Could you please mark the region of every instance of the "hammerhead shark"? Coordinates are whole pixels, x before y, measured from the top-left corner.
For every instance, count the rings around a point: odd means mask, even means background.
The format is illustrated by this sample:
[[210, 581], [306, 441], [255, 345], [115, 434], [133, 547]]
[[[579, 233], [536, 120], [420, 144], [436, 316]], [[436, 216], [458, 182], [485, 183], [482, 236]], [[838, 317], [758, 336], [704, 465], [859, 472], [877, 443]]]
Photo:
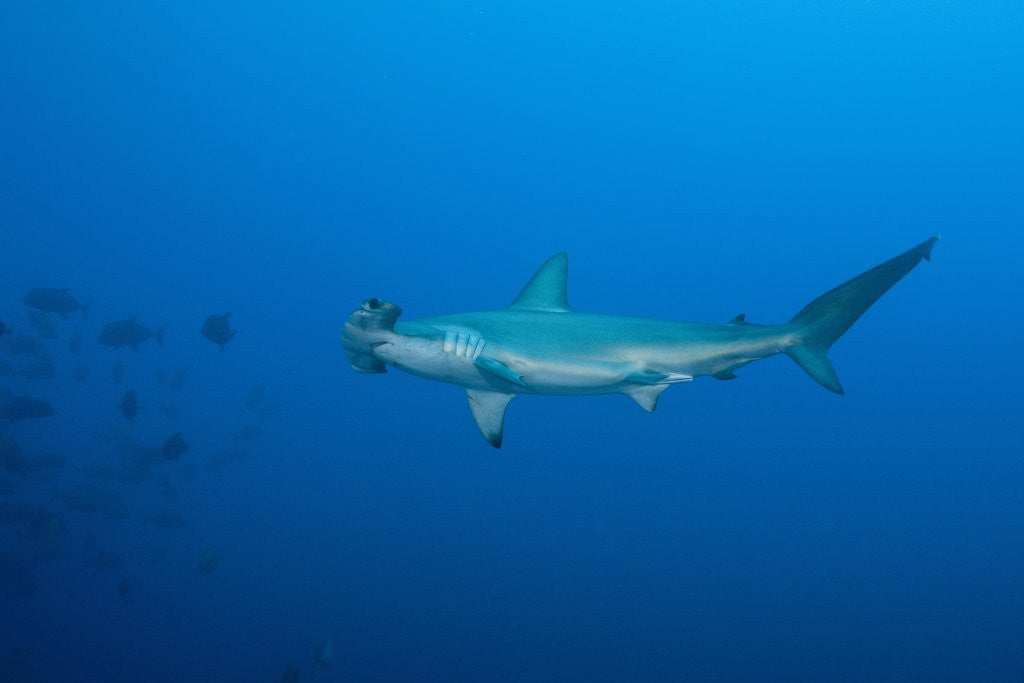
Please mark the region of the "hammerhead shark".
[[823, 387], [838, 394], [845, 393], [826, 352], [869, 307], [924, 259], [928, 261], [938, 237], [934, 237], [819, 296], [783, 324], [753, 324], [741, 313], [722, 325], [574, 312], [567, 299], [567, 254], [559, 252], [542, 265], [510, 305], [498, 310], [454, 314], [397, 323], [402, 311], [397, 305], [375, 298], [366, 299], [345, 323], [342, 339], [345, 356], [357, 373], [384, 373], [389, 364], [419, 377], [465, 387], [470, 409], [482, 436], [495, 448], [501, 447], [506, 406], [517, 395], [590, 395], [624, 393], [651, 413], [665, 388], [706, 375], [721, 380], [735, 379], [738, 367], [784, 352]]

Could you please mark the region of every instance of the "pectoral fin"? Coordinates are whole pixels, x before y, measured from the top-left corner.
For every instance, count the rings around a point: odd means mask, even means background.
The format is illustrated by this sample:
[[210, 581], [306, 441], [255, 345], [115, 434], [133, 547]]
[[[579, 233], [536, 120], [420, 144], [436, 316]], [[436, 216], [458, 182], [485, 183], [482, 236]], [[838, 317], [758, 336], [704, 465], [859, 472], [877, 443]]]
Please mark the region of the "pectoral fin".
[[477, 368], [490, 373], [504, 380], [521, 386], [525, 386], [523, 379], [505, 364], [489, 356], [480, 355], [474, 360], [474, 364]]
[[515, 394], [479, 390], [467, 389], [467, 396], [470, 409], [481, 433], [491, 446], [500, 449], [502, 442], [503, 424], [506, 407]]

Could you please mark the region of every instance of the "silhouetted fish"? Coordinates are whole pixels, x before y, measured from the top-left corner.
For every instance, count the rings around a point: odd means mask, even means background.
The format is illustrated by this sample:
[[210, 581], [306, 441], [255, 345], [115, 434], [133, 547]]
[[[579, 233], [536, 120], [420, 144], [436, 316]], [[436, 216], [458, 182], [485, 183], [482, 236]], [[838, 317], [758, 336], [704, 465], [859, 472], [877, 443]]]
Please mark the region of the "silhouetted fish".
[[245, 407], [249, 410], [256, 410], [263, 403], [265, 396], [263, 387], [254, 387], [249, 393], [245, 402]]
[[223, 350], [225, 344], [234, 337], [235, 331], [230, 329], [228, 318], [231, 312], [220, 315], [211, 315], [207, 317], [201, 329], [202, 336], [219, 346]]
[[235, 435], [236, 440], [242, 443], [251, 443], [262, 437], [263, 434], [261, 425], [248, 425], [242, 427]]
[[185, 522], [181, 515], [173, 511], [165, 510], [144, 517], [144, 521], [160, 529], [174, 529], [183, 527]]
[[119, 582], [117, 590], [118, 596], [123, 603], [129, 605], [134, 604], [134, 587], [132, 583], [129, 579], [126, 578]]
[[77, 381], [82, 382], [87, 381], [91, 373], [91, 367], [84, 361], [77, 364], [73, 372], [73, 378]]
[[127, 320], [117, 321], [106, 324], [103, 328], [99, 337], [98, 342], [102, 345], [115, 348], [128, 346], [137, 351], [139, 345], [152, 337], [156, 339], [159, 345], [163, 346], [167, 324], [154, 331], [150, 330], [137, 322], [135, 316]]
[[121, 556], [117, 553], [108, 549], [100, 549], [85, 558], [85, 564], [93, 568], [103, 570], [108, 570], [120, 567], [123, 563]]
[[300, 683], [299, 671], [293, 665], [286, 665], [281, 677], [280, 683]]
[[0, 547], [0, 587], [10, 595], [19, 598], [28, 597], [34, 593], [37, 586], [27, 558], [20, 553], [11, 551]]
[[79, 303], [67, 288], [48, 288], [44, 287], [30, 290], [24, 297], [22, 301], [26, 305], [37, 310], [58, 314], [65, 317], [69, 314], [80, 310], [83, 314], [87, 311], [89, 304], [83, 305]]
[[52, 416], [54, 412], [51, 404], [44, 400], [27, 396], [16, 396], [6, 403], [0, 411], [1, 416], [12, 422], [28, 419], [41, 418]]
[[113, 367], [112, 366], [111, 376], [114, 383], [119, 384], [123, 380], [125, 373], [125, 366], [122, 358], [118, 358]]
[[149, 465], [135, 462], [126, 462], [124, 463], [95, 463], [88, 465], [84, 468], [85, 473], [89, 476], [121, 484], [136, 484], [144, 482], [151, 478], [152, 474]]
[[219, 555], [215, 549], [209, 548], [204, 551], [197, 564], [197, 572], [202, 575], [207, 575], [214, 571], [219, 565]]
[[319, 670], [327, 668], [333, 659], [334, 653], [333, 638], [327, 638], [315, 648], [314, 654], [313, 669], [314, 673]]
[[138, 402], [134, 389], [129, 389], [124, 395], [122, 400], [119, 406], [123, 416], [129, 421], [133, 421], [141, 407]]
[[0, 335], [6, 334], [10, 332], [10, 328], [5, 325], [1, 320], [0, 323]]
[[211, 456], [207, 462], [208, 468], [214, 471], [219, 471], [228, 465], [235, 462], [240, 462], [251, 459], [251, 454], [247, 451], [238, 447], [233, 447], [218, 452]]
[[122, 439], [119, 445], [119, 449], [124, 457], [131, 462], [142, 465], [149, 466], [162, 464], [166, 460], [160, 447], [150, 447], [143, 444], [130, 436]]
[[25, 459], [23, 450], [13, 437], [4, 432], [0, 432], [0, 466], [11, 471], [20, 471], [24, 465]]
[[161, 450], [162, 456], [166, 460], [178, 459], [182, 453], [189, 449], [189, 445], [184, 440], [180, 432], [167, 438], [164, 443]]
[[187, 381], [189, 372], [188, 367], [174, 374], [170, 379], [169, 384], [171, 389], [177, 390], [182, 388]]
[[46, 348], [42, 342], [36, 337], [28, 334], [18, 334], [10, 336], [6, 339], [6, 344], [11, 354], [18, 356], [39, 356], [46, 354]]
[[128, 517], [128, 511], [117, 492], [101, 489], [92, 483], [84, 483], [56, 493], [55, 496], [63, 502], [68, 508], [82, 512], [96, 514], [117, 519], [123, 519]]
[[30, 315], [31, 327], [39, 337], [46, 339], [58, 339], [60, 332], [57, 323], [49, 314], [37, 311], [29, 311]]
[[181, 416], [181, 410], [176, 404], [169, 402], [163, 402], [160, 406], [161, 413], [171, 420], [178, 420]]
[[48, 358], [43, 357], [38, 360], [22, 368], [17, 374], [24, 379], [33, 380], [39, 380], [50, 379], [56, 376], [56, 370], [53, 364]]
[[24, 459], [18, 472], [22, 475], [40, 481], [52, 480], [59, 470], [67, 466], [67, 460], [61, 455], [48, 452], [43, 452], [36, 456]]

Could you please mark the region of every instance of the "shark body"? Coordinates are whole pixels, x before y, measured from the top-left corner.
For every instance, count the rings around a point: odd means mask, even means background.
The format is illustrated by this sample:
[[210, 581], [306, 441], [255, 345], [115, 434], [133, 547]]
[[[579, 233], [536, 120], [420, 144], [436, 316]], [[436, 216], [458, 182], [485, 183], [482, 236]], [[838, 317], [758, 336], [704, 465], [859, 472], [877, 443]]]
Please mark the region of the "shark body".
[[725, 324], [690, 323], [644, 318], [578, 313], [570, 308], [567, 297], [567, 255], [561, 252], [550, 258], [534, 275], [510, 306], [500, 310], [454, 314], [398, 323], [400, 307], [376, 298], [367, 299], [348, 319], [341, 337], [346, 357], [356, 372], [383, 373], [389, 365], [424, 378], [465, 387], [470, 408], [483, 437], [494, 447], [501, 446], [505, 408], [517, 394], [564, 395], [626, 394], [649, 412], [655, 409], [659, 396], [667, 387], [705, 375], [724, 380], [735, 378], [734, 370], [755, 361], [784, 352], [825, 388], [840, 394], [844, 392], [827, 355], [828, 348], [880, 297], [923, 259], [929, 259], [937, 238], [932, 238], [816, 298], [787, 323], [766, 325], [748, 323], [742, 313]]

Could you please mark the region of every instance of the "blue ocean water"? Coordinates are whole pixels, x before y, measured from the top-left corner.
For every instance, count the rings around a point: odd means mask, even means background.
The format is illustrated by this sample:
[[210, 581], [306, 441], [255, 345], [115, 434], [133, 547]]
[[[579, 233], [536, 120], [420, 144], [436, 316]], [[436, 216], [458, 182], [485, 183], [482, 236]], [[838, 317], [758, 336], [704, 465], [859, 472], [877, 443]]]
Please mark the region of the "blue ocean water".
[[[1, 8], [0, 319], [13, 330], [0, 339], [0, 399], [27, 394], [52, 403], [54, 415], [0, 425], [0, 681], [285, 681], [342, 681], [907, 680], [1020, 681], [1024, 675], [1024, 474], [1020, 265], [1024, 252], [1024, 6], [1010, 2], [650, 2], [630, 3], [8, 3]], [[873, 307], [830, 352], [848, 395], [828, 394], [784, 356], [745, 367], [731, 383], [704, 378], [668, 390], [650, 416], [623, 396], [515, 399], [509, 409], [501, 451], [480, 439], [461, 389], [401, 374], [359, 376], [346, 365], [338, 338], [346, 317], [368, 295], [399, 303], [408, 318], [505, 306], [549, 255], [570, 253], [569, 298], [576, 310], [719, 322], [743, 311], [754, 322], [783, 322], [820, 293], [937, 233], [935, 254]], [[97, 343], [104, 324], [133, 317], [151, 331], [167, 325], [165, 341], [114, 350]], [[34, 287], [67, 287], [88, 312], [36, 317], [21, 300]], [[222, 350], [199, 334], [206, 316], [226, 313], [237, 334]], [[161, 462], [159, 447], [178, 432], [190, 447], [179, 458]], [[132, 422], [117, 407], [130, 388], [143, 408]], [[12, 340], [42, 348], [19, 356]]]

